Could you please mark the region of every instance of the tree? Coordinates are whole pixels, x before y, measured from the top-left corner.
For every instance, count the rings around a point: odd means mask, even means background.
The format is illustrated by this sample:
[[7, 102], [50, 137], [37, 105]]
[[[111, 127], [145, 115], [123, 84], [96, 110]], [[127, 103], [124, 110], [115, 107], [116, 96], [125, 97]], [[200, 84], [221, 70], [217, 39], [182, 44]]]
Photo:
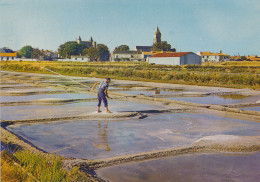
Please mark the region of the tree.
[[31, 58], [33, 58], [37, 59], [41, 56], [43, 55], [39, 49], [37, 48], [33, 48], [32, 52], [31, 53]]
[[61, 57], [66, 58], [70, 58], [72, 54], [73, 55], [78, 55], [82, 54], [82, 51], [87, 48], [89, 48], [89, 46], [85, 44], [79, 44], [75, 41], [71, 41], [73, 42], [67, 42], [59, 46], [58, 52]]
[[93, 47], [89, 47], [91, 48], [87, 48], [83, 50], [83, 54], [89, 57], [90, 61], [96, 61], [98, 58], [98, 49]]
[[31, 54], [33, 50], [32, 46], [28, 45], [23, 47], [22, 47], [19, 52], [19, 54], [21, 57], [30, 58], [31, 58]]
[[168, 41], [163, 41], [161, 42], [160, 42], [153, 44], [152, 50], [155, 51], [171, 51], [171, 45], [166, 42]]
[[129, 46], [125, 45], [121, 45], [117, 47], [116, 47], [114, 51], [129, 51], [130, 50]]
[[108, 61], [109, 59], [110, 54], [109, 49], [106, 45], [102, 44], [98, 44], [97, 46], [98, 56], [98, 60], [101, 61]]

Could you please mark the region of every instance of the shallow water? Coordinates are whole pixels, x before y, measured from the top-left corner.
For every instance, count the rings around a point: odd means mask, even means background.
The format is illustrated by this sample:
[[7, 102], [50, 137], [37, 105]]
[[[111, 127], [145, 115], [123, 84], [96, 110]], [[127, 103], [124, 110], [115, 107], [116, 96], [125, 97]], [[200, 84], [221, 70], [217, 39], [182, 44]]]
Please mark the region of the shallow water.
[[223, 97], [215, 95], [209, 95], [211, 96], [197, 97], [176, 97], [168, 98], [168, 99], [181, 101], [188, 102], [196, 103], [201, 104], [212, 104], [223, 105], [227, 104], [242, 103], [256, 103], [256, 101], [260, 100], [260, 96], [251, 96], [243, 98], [239, 98], [239, 99], [235, 97], [233, 98]]
[[31, 92], [35, 92], [50, 91], [55, 91], [54, 89], [50, 89], [41, 87], [37, 87], [25, 88], [16, 88], [12, 87], [12, 88], [3, 89], [1, 94], [10, 93], [22, 93]]
[[240, 109], [251, 111], [259, 111], [260, 113], [260, 107], [244, 107], [246, 108], [242, 108]]
[[115, 92], [121, 93], [133, 95], [143, 94], [144, 95], [160, 95], [175, 94], [185, 91], [182, 89], [158, 89], [156, 90], [139, 90], [123, 91], [117, 91]]
[[62, 122], [50, 124], [42, 124], [9, 126], [8, 129], [28, 140], [35, 145], [44, 150], [51, 153], [55, 152], [60, 155], [64, 155], [69, 157], [93, 159], [112, 157], [120, 155], [130, 154], [188, 145], [205, 136], [220, 134], [233, 135], [243, 135], [248, 136], [259, 135], [260, 127], [259, 123], [210, 115], [204, 114], [180, 113], [173, 114], [155, 115], [141, 120], [135, 119], [131, 119], [123, 121], [86, 121]]
[[[37, 104], [21, 106], [6, 106], [1, 108], [2, 114], [0, 119], [7, 120], [17, 120], [32, 119], [60, 117], [85, 115], [91, 113], [96, 112], [97, 108], [97, 102], [83, 102], [68, 104], [63, 104], [61, 105], [52, 103], [44, 105], [37, 105]], [[113, 112], [130, 112], [146, 110], [154, 109], [155, 110], [161, 109], [165, 108], [161, 106], [150, 105], [138, 103], [123, 101], [108, 101], [109, 109]], [[101, 110], [105, 111], [102, 102]]]
[[9, 106], [3, 107], [1, 108], [2, 112], [1, 117], [2, 120], [18, 120], [33, 119], [48, 118], [65, 117], [82, 115], [82, 114], [96, 111], [96, 103], [94, 102], [86, 102], [88, 103], [83, 106], [85, 107], [82, 107], [81, 103], [77, 103], [77, 105], [70, 104], [64, 105], [57, 105], [53, 104], [45, 105], [36, 105], [16, 106]]
[[0, 98], [0, 102], [12, 102], [29, 101], [43, 99], [80, 99], [95, 98], [96, 96], [85, 94], [77, 94], [69, 93], [66, 93], [62, 94], [41, 94], [37, 95], [19, 96], [1, 96]]
[[176, 156], [153, 160], [150, 160], [142, 162], [133, 162], [121, 165], [111, 167], [103, 168], [96, 170], [97, 175], [112, 182], [119, 182], [123, 181], [132, 182], [156, 182], [160, 181], [167, 182], [199, 182], [203, 181], [218, 182], [226, 181], [231, 182], [254, 182], [259, 181], [260, 175], [260, 152], [255, 153], [239, 155], [217, 154], [197, 154]]

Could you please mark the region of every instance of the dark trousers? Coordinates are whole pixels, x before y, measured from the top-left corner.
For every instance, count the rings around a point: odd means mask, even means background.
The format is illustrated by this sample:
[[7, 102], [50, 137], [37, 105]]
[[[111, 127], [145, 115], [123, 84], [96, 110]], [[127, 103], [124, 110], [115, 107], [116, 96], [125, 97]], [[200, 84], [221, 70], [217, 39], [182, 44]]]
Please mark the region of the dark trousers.
[[107, 104], [107, 100], [104, 92], [98, 92], [98, 107], [102, 106], [101, 105], [102, 100], [103, 100], [104, 106], [105, 107], [107, 107], [108, 103]]

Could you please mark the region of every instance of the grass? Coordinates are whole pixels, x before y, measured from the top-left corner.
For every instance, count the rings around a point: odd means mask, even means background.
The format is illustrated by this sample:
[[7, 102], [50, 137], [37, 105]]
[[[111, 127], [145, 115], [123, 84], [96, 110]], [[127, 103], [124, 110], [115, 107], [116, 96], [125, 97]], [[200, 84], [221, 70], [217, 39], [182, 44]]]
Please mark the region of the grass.
[[62, 169], [62, 157], [55, 155], [44, 155], [27, 151], [18, 151], [13, 154], [4, 150], [1, 153], [1, 181], [6, 182], [30, 181], [53, 182], [81, 181], [86, 180], [84, 173], [80, 172], [78, 167], [74, 167], [69, 171]]
[[89, 63], [83, 62], [73, 62], [41, 61], [36, 62], [14, 61], [5, 61], [1, 63], [1, 69], [4, 70], [17, 71], [43, 73], [50, 74], [50, 72], [41, 67], [44, 67], [64, 75], [78, 76], [99, 77], [103, 78], [107, 77], [118, 79], [160, 82], [184, 84], [211, 86], [225, 87], [242, 88], [247, 88], [260, 89], [260, 65], [258, 61], [252, 62], [247, 61], [241, 62], [231, 62], [209, 63], [201, 65], [188, 65], [180, 66], [158, 65], [150, 65], [146, 63], [128, 62], [93, 62]]
[[203, 65], [214, 66], [260, 66], [260, 61], [228, 61], [226, 62], [207, 62], [203, 63]]

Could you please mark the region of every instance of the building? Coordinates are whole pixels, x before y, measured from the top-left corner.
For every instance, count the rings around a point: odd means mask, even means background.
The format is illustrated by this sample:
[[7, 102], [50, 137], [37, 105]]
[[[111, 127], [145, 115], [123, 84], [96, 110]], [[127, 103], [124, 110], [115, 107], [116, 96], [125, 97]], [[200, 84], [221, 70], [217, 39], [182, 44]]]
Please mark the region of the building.
[[[161, 41], [161, 33], [157, 25], [156, 31], [154, 33], [153, 44], [160, 43]], [[153, 47], [154, 46], [136, 46], [135, 49], [135, 51], [147, 52], [151, 52]], [[176, 52], [176, 49], [174, 48], [170, 50], [172, 52]]]
[[256, 56], [248, 55], [247, 57], [246, 55], [246, 60], [253, 61], [260, 61], [260, 56]]
[[3, 48], [1, 48], [0, 51], [0, 59], [1, 61], [6, 60], [4, 61], [13, 60], [18, 60], [17, 57], [18, 56], [17, 52], [12, 51], [12, 50], [5, 47]]
[[43, 50], [43, 49], [39, 52], [41, 52], [41, 54], [38, 59], [41, 60], [54, 60], [58, 58], [58, 52], [54, 52], [49, 50]]
[[97, 46], [96, 42], [94, 41], [93, 40], [92, 36], [91, 36], [89, 41], [82, 41], [80, 36], [79, 36], [76, 41], [77, 41], [78, 44], [84, 44], [88, 46], [88, 47], [92, 47], [96, 48]]
[[161, 33], [157, 25], [157, 28], [154, 34], [154, 41], [153, 42], [154, 44], [162, 42], [161, 41]]
[[[156, 43], [160, 43], [161, 41], [161, 33], [157, 25], [156, 31], [154, 33], [154, 38], [153, 42], [154, 44]], [[136, 46], [135, 50], [137, 51], [146, 52], [150, 52], [152, 51], [152, 47], [154, 46]]]
[[89, 62], [89, 58], [86, 56], [72, 55], [71, 57], [71, 61], [84, 62]]
[[134, 51], [131, 50], [127, 51], [113, 51], [111, 54], [110, 60], [113, 61], [144, 61], [141, 51]]
[[226, 54], [222, 53], [222, 51], [220, 51], [220, 53], [203, 52], [198, 52], [198, 55], [202, 57], [201, 58], [202, 62], [216, 62], [225, 61], [229, 61], [230, 56]]
[[156, 54], [161, 53], [171, 53], [171, 52], [157, 51], [151, 51], [149, 52], [142, 52], [142, 56], [146, 62], [148, 62], [148, 58]]
[[[87, 45], [88, 48], [93, 47], [97, 48], [95, 47], [97, 47], [97, 43], [95, 41], [94, 42], [92, 37], [91, 36], [89, 41], [82, 41], [81, 37], [79, 36], [80, 37], [76, 38], [76, 42], [78, 43], [79, 44], [83, 44]], [[75, 42], [75, 41], [69, 41], [71, 42]]]
[[136, 51], [147, 52], [151, 52], [153, 46], [136, 46], [135, 49]]
[[171, 52], [169, 53], [158, 53], [148, 58], [148, 62], [151, 64], [155, 64], [170, 65], [183, 65], [192, 64], [201, 65], [201, 57], [194, 53], [190, 52]]
[[237, 55], [239, 56], [230, 56], [229, 60], [230, 58], [230, 61], [243, 61], [241, 57], [242, 56]]

